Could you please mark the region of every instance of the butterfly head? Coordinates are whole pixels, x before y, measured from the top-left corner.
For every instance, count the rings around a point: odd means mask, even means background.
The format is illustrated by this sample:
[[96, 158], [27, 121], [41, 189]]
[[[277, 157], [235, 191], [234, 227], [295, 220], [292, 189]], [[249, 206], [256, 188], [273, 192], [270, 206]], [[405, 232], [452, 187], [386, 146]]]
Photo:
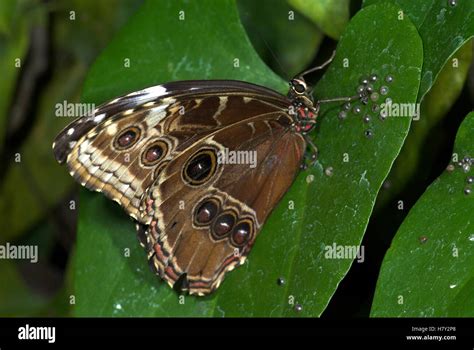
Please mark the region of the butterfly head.
[[290, 84], [290, 89], [288, 93], [288, 96], [293, 99], [296, 98], [306, 98], [313, 102], [311, 94], [312, 90], [307, 84], [304, 79], [305, 78], [299, 77], [295, 77], [290, 81], [289, 86]]
[[295, 77], [289, 82], [290, 88], [288, 95], [292, 103], [291, 109], [295, 120], [294, 125], [294, 131], [304, 133], [310, 132], [314, 128], [319, 109], [319, 105], [314, 103], [312, 95], [312, 88], [308, 86], [302, 77]]

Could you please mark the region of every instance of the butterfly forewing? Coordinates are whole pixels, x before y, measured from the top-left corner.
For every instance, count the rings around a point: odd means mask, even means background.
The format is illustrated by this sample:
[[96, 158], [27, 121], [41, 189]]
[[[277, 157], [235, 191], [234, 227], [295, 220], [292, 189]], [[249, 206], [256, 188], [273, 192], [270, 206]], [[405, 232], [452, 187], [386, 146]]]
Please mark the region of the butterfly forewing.
[[[218, 287], [227, 271], [242, 263], [250, 250], [266, 218], [291, 184], [299, 168], [306, 144], [302, 136], [292, 131], [293, 118], [287, 113], [290, 102], [286, 97], [264, 87], [237, 81], [184, 81], [161, 85], [126, 95], [99, 106], [93, 115], [82, 117], [72, 123], [58, 135], [52, 148], [59, 163], [66, 162], [72, 176], [85, 187], [101, 192], [118, 203], [135, 219], [140, 223], [139, 236], [148, 253], [151, 264], [155, 271], [171, 285], [178, 284], [193, 294], [208, 294]], [[220, 156], [229, 152], [255, 153], [255, 162], [251, 164], [221, 162]]]

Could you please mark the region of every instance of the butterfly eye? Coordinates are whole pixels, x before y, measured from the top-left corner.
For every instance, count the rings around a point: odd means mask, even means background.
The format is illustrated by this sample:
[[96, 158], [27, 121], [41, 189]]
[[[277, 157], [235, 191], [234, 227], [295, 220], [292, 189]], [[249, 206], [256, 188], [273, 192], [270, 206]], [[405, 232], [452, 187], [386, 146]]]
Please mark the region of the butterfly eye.
[[214, 149], [205, 149], [200, 151], [199, 151], [190, 158], [184, 167], [183, 173], [183, 177], [186, 182], [191, 185], [200, 185], [207, 181], [216, 171], [216, 164], [217, 158]]
[[218, 204], [213, 200], [207, 200], [199, 206], [196, 211], [195, 218], [196, 223], [200, 225], [205, 225], [210, 223], [217, 213], [218, 209]]
[[298, 79], [293, 79], [291, 82], [291, 86], [293, 90], [295, 93], [300, 95], [305, 93], [307, 89], [307, 86], [304, 80]]
[[211, 230], [214, 237], [217, 239], [223, 238], [225, 236], [231, 231], [234, 225], [235, 221], [235, 216], [229, 213], [224, 213], [219, 216], [215, 221]]
[[160, 161], [166, 153], [167, 151], [167, 144], [161, 141], [159, 141], [154, 143], [148, 147], [146, 149], [142, 154], [142, 161], [144, 165], [150, 166], [154, 165]]
[[132, 147], [138, 140], [140, 136], [140, 129], [139, 129], [135, 127], [131, 127], [127, 129], [126, 129], [119, 134], [118, 135], [115, 139], [114, 144], [115, 148], [122, 150]]
[[247, 243], [251, 236], [251, 225], [246, 221], [237, 224], [234, 229], [231, 236], [231, 240], [234, 245], [239, 247], [245, 245], [243, 244]]

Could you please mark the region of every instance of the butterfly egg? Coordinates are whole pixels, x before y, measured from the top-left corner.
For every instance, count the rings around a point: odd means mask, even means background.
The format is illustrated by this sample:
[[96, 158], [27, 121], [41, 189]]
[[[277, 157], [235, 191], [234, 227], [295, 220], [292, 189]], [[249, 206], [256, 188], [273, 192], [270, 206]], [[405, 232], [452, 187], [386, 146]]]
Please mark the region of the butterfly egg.
[[425, 243], [427, 242], [428, 238], [427, 236], [423, 235], [424, 236], [420, 236], [419, 239], [420, 243], [424, 244]]
[[363, 109], [359, 106], [355, 106], [353, 109], [353, 113], [356, 114], [360, 114], [362, 110]]
[[466, 195], [470, 195], [472, 192], [472, 190], [468, 187], [467, 186], [464, 190], [464, 194]]
[[369, 81], [366, 77], [361, 77], [359, 81], [360, 81], [361, 84], [366, 85], [370, 82]]
[[286, 282], [284, 278], [282, 277], [281, 277], [277, 279], [277, 283], [279, 286], [283, 286], [285, 283]]
[[466, 179], [467, 184], [473, 184], [474, 182], [474, 177], [470, 176]]
[[372, 138], [373, 136], [373, 131], [369, 129], [364, 132], [364, 133], [367, 138]]
[[375, 102], [376, 101], [378, 100], [379, 96], [380, 95], [376, 92], [374, 92], [370, 94], [370, 99]]
[[387, 95], [389, 91], [388, 87], [386, 86], [382, 86], [379, 91], [381, 95]]
[[301, 304], [297, 304], [294, 306], [294, 310], [297, 312], [301, 312], [303, 309], [302, 305]]
[[392, 75], [388, 75], [385, 77], [385, 81], [388, 83], [392, 83], [394, 79]]
[[449, 164], [446, 168], [446, 171], [450, 172], [454, 171], [455, 167], [453, 164]]
[[369, 81], [376, 82], [378, 78], [376, 74], [372, 74], [369, 79], [371, 80]]
[[309, 174], [306, 178], [306, 182], [309, 183], [313, 182], [315, 177], [314, 176], [313, 174]]
[[347, 118], [347, 112], [343, 111], [340, 111], [338, 115], [338, 118], [341, 120], [343, 120]]
[[456, 1], [458, 0], [448, 0], [448, 2], [449, 6], [454, 7], [456, 7], [458, 2]]
[[333, 167], [330, 166], [328, 167], [324, 170], [325, 175], [330, 177], [331, 176], [333, 175]]

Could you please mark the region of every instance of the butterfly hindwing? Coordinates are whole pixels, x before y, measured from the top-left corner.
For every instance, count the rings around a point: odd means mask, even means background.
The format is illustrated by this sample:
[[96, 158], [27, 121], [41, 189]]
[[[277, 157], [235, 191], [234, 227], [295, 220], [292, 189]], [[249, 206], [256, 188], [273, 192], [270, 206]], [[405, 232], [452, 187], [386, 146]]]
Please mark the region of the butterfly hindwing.
[[[178, 155], [170, 161], [147, 192], [142, 204], [144, 211], [153, 216], [150, 227], [141, 234], [142, 244], [146, 247], [151, 264], [155, 271], [171, 285], [186, 280], [184, 284], [191, 294], [207, 295], [218, 287], [226, 272], [243, 263], [251, 248], [265, 220], [292, 183], [299, 167], [305, 147], [304, 139], [300, 135], [290, 132], [291, 118], [280, 112], [244, 121], [218, 130]], [[218, 160], [219, 153], [224, 154], [230, 150], [241, 153], [242, 157], [250, 158], [249, 153], [253, 151], [256, 158], [254, 164], [220, 164]], [[203, 169], [200, 173], [194, 169]]]

